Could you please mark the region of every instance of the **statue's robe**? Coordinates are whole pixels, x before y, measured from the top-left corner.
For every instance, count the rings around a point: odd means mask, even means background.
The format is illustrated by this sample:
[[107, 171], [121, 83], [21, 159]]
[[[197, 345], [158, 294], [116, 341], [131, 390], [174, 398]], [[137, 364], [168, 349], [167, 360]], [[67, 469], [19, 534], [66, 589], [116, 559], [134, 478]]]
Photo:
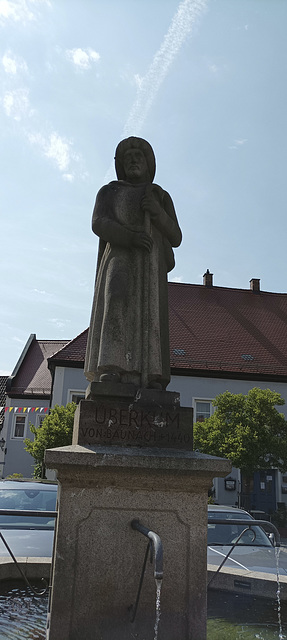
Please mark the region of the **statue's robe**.
[[[181, 233], [172, 201], [168, 193], [156, 185], [149, 185], [153, 195], [159, 202], [163, 210], [159, 229], [150, 220], [150, 216], [141, 209], [141, 200], [146, 191], [147, 184], [134, 185], [124, 181], [113, 181], [101, 189], [97, 196], [93, 216], [92, 229], [100, 238], [96, 280], [85, 362], [85, 375], [89, 381], [99, 380], [100, 375], [106, 372], [118, 372], [122, 382], [132, 382], [138, 386], [145, 386], [153, 381], [160, 382], [164, 389], [170, 380], [170, 365], [167, 288], [167, 274], [174, 266], [173, 246], [178, 246], [181, 241]], [[153, 241], [151, 253], [132, 244], [133, 232], [144, 231], [151, 235]]]

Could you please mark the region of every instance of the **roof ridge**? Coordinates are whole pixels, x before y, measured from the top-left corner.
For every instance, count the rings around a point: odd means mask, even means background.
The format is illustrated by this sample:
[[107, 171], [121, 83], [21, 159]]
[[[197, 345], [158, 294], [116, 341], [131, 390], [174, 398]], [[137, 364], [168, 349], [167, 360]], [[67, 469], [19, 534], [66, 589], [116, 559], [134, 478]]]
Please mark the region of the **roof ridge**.
[[255, 292], [250, 289], [232, 287], [216, 285], [208, 286], [198, 283], [191, 283], [175, 282], [169, 281], [168, 286], [172, 285], [173, 286], [184, 286], [200, 288], [211, 291], [215, 289], [230, 291], [236, 291], [234, 292], [240, 291], [249, 293], [253, 295], [258, 295], [262, 294], [283, 296], [287, 296], [287, 292], [273, 292], [262, 290]]

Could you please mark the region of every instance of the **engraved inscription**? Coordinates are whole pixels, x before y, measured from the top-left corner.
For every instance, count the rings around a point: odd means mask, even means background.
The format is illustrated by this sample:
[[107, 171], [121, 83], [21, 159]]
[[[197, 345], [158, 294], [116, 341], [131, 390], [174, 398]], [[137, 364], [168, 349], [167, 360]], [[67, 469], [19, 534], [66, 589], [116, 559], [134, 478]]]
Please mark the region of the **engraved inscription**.
[[160, 431], [156, 429], [143, 430], [141, 429], [126, 429], [120, 428], [114, 429], [110, 427], [106, 428], [87, 428], [80, 426], [80, 432], [81, 442], [109, 441], [125, 443], [135, 443], [139, 444], [156, 443], [163, 446], [166, 444], [183, 445], [191, 444], [192, 440], [192, 433], [172, 432], [165, 430]]
[[[193, 434], [192, 429], [192, 410], [183, 409], [179, 407], [174, 408], [170, 406], [144, 407], [137, 407], [119, 402], [116, 407], [110, 403], [82, 401], [82, 408], [83, 414], [79, 424], [79, 444], [105, 444], [165, 447], [192, 449]], [[184, 412], [188, 411], [188, 415]]]
[[111, 407], [107, 407], [103, 405], [100, 405], [95, 407], [94, 420], [96, 426], [101, 425], [106, 425], [110, 427], [116, 426], [123, 427], [131, 427], [137, 429], [170, 426], [174, 428], [179, 428], [179, 412], [174, 412], [170, 411], [164, 412], [155, 412], [144, 410], [127, 409]]

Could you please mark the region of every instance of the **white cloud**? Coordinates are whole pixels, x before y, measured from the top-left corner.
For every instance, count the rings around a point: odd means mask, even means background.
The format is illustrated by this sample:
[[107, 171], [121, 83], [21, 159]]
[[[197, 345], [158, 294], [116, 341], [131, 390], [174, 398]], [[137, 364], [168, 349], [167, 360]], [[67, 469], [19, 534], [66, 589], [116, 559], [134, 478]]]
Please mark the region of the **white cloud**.
[[90, 59], [96, 62], [98, 62], [100, 58], [100, 54], [97, 52], [91, 49], [88, 49], [88, 52], [90, 56]]
[[65, 172], [63, 178], [66, 180], [72, 181], [73, 177], [72, 174], [66, 173], [71, 161], [79, 161], [80, 158], [72, 151], [72, 143], [55, 132], [52, 133], [46, 137], [39, 133], [35, 133], [27, 132], [26, 134], [31, 144], [35, 144], [39, 147], [46, 157], [54, 161], [61, 172]]
[[50, 137], [45, 151], [45, 155], [49, 158], [53, 159], [56, 163], [61, 171], [66, 170], [70, 163], [70, 142], [66, 141], [65, 139], [60, 137], [57, 133], [52, 133]]
[[173, 277], [170, 281], [170, 282], [181, 283], [183, 282], [181, 281], [183, 281], [181, 276], [179, 277]]
[[0, 18], [3, 20], [11, 19], [15, 21], [18, 21], [24, 18], [32, 19], [33, 16], [26, 5], [26, 3], [9, 0], [0, 0]]
[[218, 73], [219, 69], [219, 67], [215, 64], [210, 63], [208, 66], [209, 70], [213, 73], [215, 74]]
[[233, 149], [236, 150], [248, 142], [248, 139], [235, 139], [233, 145], [229, 146], [229, 149]]
[[46, 144], [45, 139], [43, 135], [37, 132], [31, 133], [32, 132], [27, 132], [27, 134], [26, 134], [30, 143], [33, 144], [37, 145], [43, 148], [44, 149]]
[[9, 50], [3, 55], [2, 60], [2, 64], [4, 68], [4, 71], [8, 74], [15, 75], [20, 71], [25, 71], [25, 73], [28, 69], [27, 65], [24, 59], [17, 56], [12, 55], [10, 50]]
[[100, 57], [99, 53], [89, 48], [87, 49], [76, 48], [72, 49], [66, 50], [66, 55], [67, 59], [71, 61], [77, 68], [84, 70], [91, 68], [92, 64], [99, 61]]
[[45, 290], [40, 290], [36, 288], [35, 287], [32, 291], [38, 294], [43, 295], [50, 295], [52, 294], [48, 294]]
[[55, 326], [59, 329], [63, 328], [71, 321], [66, 319], [52, 318], [53, 319], [48, 319], [48, 322]]
[[217, 79], [221, 79], [228, 69], [228, 63], [224, 60], [221, 58], [218, 65], [217, 61], [214, 61], [214, 60], [207, 57], [205, 57], [205, 63], [209, 72]]
[[23, 88], [12, 91], [8, 91], [4, 94], [3, 103], [4, 110], [7, 116], [19, 121], [24, 117], [33, 115], [33, 111], [30, 106], [29, 97], [29, 92], [27, 88]]
[[64, 175], [63, 173], [63, 179], [69, 182], [73, 182], [74, 180], [74, 176], [73, 174], [69, 174], [65, 173]]
[[42, 5], [51, 6], [50, 0], [0, 0], [0, 24], [8, 20], [17, 22], [21, 21], [23, 23], [37, 19], [37, 9]]
[[[74, 179], [75, 175], [74, 166], [70, 167], [71, 162], [79, 164], [83, 163], [81, 156], [73, 151], [73, 143], [60, 135], [55, 131], [49, 132], [46, 129], [42, 134], [41, 127], [35, 129], [35, 117], [31, 121], [31, 116], [37, 115], [36, 109], [31, 108], [28, 88], [22, 86], [22, 88], [6, 90], [0, 101], [6, 116], [20, 123], [20, 127], [23, 133], [31, 144], [38, 147], [42, 154], [54, 162], [63, 175], [63, 179], [71, 183]], [[24, 60], [15, 56], [8, 49], [2, 57], [2, 62], [5, 72], [13, 76], [21, 69], [27, 71], [27, 66]], [[33, 0], [37, 4], [39, 0]], [[86, 179], [85, 174], [81, 178]]]
[[237, 139], [235, 140], [235, 144], [237, 144], [239, 146], [241, 146], [245, 144], [248, 140], [246, 139]]

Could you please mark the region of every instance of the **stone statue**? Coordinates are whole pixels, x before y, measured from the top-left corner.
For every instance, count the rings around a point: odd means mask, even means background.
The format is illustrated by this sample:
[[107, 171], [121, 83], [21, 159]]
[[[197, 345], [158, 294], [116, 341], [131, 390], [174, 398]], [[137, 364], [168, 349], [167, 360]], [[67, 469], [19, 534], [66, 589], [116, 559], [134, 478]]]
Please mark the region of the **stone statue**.
[[144, 387], [165, 389], [170, 380], [170, 368], [167, 281], [167, 273], [175, 266], [173, 248], [180, 245], [182, 237], [172, 200], [168, 193], [153, 182], [155, 171], [155, 158], [153, 150], [149, 143], [141, 138], [130, 137], [121, 141], [117, 147], [115, 157], [115, 166], [118, 179], [102, 187], [97, 196], [93, 214], [92, 225], [93, 232], [100, 237], [95, 288], [85, 362], [85, 375], [89, 381], [133, 383], [137, 388]]

